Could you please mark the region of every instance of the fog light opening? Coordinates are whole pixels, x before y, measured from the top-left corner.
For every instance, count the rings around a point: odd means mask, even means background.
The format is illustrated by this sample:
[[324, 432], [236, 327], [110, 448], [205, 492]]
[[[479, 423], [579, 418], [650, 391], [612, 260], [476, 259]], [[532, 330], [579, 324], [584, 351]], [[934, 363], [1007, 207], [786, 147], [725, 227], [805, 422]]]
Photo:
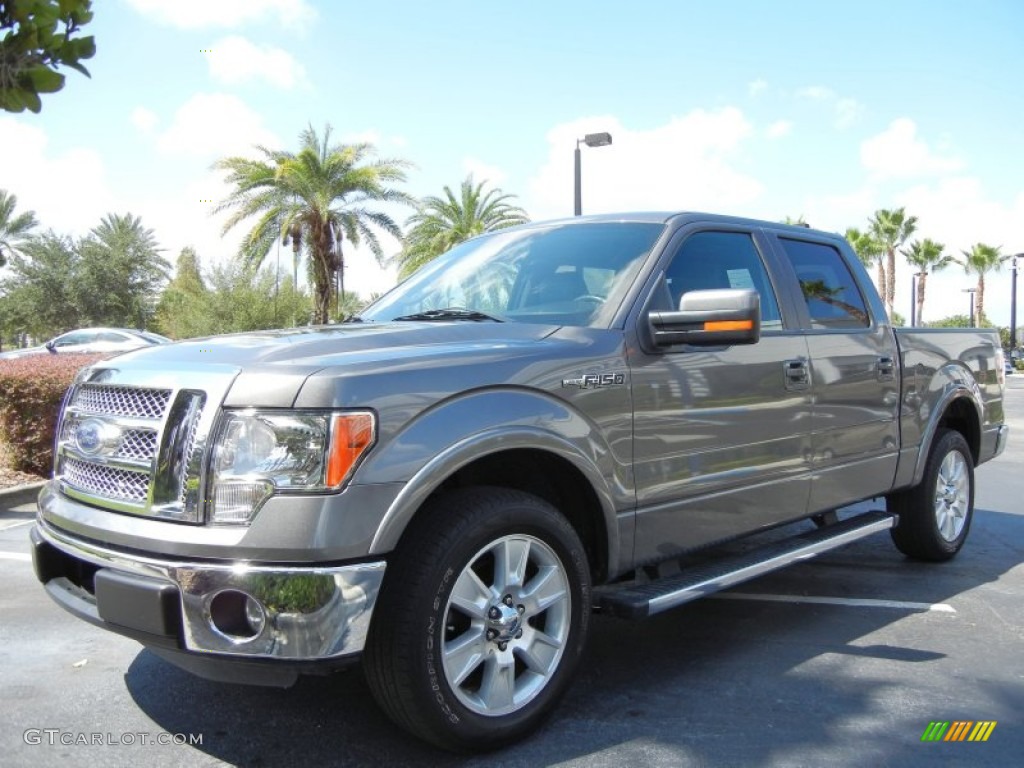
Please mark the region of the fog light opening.
[[266, 624], [266, 613], [259, 601], [243, 592], [232, 590], [225, 590], [216, 594], [209, 602], [209, 620], [212, 627], [221, 634], [234, 641], [245, 641], [253, 639], [261, 634]]

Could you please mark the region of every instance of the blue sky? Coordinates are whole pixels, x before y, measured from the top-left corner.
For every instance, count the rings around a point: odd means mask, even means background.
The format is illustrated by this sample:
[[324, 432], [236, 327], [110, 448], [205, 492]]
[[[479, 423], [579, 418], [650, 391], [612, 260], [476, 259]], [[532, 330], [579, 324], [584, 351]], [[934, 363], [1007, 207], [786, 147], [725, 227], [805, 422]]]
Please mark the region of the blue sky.
[[[45, 100], [42, 114], [0, 115], [0, 185], [19, 196], [19, 209], [34, 209], [46, 227], [81, 235], [110, 211], [140, 214], [173, 261], [181, 247], [194, 244], [206, 265], [231, 256], [242, 230], [223, 238], [205, 200], [222, 198], [226, 190], [210, 166], [219, 157], [249, 153], [254, 143], [291, 149], [303, 127], [331, 124], [338, 140], [371, 140], [382, 155], [415, 162], [406, 189], [414, 195], [439, 194], [443, 185], [457, 186], [470, 171], [514, 194], [535, 220], [572, 213], [572, 149], [584, 132], [611, 131], [612, 147], [583, 149], [583, 212], [641, 209], [707, 210], [773, 219], [803, 214], [814, 226], [835, 231], [864, 224], [874, 209], [904, 205], [920, 219], [919, 236], [938, 239], [954, 254], [978, 241], [1001, 246], [1006, 253], [1024, 252], [1024, 52], [1024, 4], [1014, 0], [850, 2], [521, 2], [517, 4], [260, 0], [99, 0], [89, 30], [98, 40], [89, 80], [71, 71], [64, 91]], [[966, 312], [968, 277], [955, 265], [930, 279], [925, 319]], [[350, 257], [346, 284], [364, 295], [390, 287], [395, 277], [361, 250]], [[997, 324], [1009, 321], [1009, 268], [988, 280], [987, 312]], [[909, 316], [910, 269], [903, 265], [897, 288], [897, 311]]]

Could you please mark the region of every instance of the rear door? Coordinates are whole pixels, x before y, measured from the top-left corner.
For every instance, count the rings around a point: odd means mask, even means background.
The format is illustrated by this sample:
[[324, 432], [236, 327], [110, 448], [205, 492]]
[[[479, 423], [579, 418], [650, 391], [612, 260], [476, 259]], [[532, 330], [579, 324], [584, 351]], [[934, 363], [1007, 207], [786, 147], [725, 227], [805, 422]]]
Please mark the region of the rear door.
[[837, 242], [779, 233], [774, 242], [795, 276], [801, 292], [797, 298], [805, 328], [810, 361], [810, 375], [814, 404], [811, 416], [812, 478], [809, 510], [814, 513], [887, 492], [892, 486], [898, 453], [899, 362], [893, 334], [861, 263], [844, 257]]
[[648, 310], [678, 308], [682, 294], [695, 289], [753, 288], [761, 295], [762, 337], [755, 345], [694, 348], [683, 345], [652, 350], [640, 332], [628, 351], [634, 403], [634, 461], [637, 496], [636, 561], [650, 561], [805, 515], [809, 489], [809, 428], [810, 401], [806, 343], [786, 299], [780, 300], [770, 253], [758, 229], [727, 226], [704, 228], [692, 226], [683, 229], [668, 246], [634, 319], [634, 327], [644, 322]]

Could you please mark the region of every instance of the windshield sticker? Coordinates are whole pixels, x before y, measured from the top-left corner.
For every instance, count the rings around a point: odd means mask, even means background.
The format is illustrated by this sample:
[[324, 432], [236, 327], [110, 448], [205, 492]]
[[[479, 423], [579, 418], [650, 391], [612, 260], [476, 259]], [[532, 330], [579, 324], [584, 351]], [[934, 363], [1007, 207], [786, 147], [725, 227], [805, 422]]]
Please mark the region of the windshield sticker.
[[750, 271], [746, 269], [728, 269], [727, 273], [730, 285], [734, 289], [744, 289], [755, 290], [755, 286]]

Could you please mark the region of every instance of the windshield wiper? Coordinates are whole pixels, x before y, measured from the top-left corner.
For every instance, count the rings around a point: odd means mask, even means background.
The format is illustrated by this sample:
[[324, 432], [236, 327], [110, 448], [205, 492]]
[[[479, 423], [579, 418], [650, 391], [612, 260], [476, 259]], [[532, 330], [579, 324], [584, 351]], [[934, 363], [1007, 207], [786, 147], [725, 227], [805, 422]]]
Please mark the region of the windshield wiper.
[[399, 321], [423, 321], [446, 320], [462, 320], [504, 322], [500, 318], [475, 310], [453, 307], [437, 309], [396, 317], [392, 320]]

